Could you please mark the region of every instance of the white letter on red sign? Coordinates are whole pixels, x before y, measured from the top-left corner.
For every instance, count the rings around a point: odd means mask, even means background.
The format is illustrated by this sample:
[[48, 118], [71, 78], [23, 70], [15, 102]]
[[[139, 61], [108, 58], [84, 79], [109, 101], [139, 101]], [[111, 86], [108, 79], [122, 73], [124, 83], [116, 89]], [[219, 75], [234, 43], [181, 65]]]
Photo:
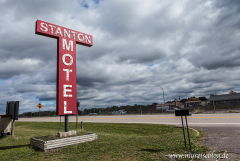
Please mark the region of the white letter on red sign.
[[68, 33], [66, 29], [64, 29], [64, 37], [66, 37], [66, 34], [69, 39], [70, 37], [70, 31], [69, 29]]
[[73, 39], [75, 39], [75, 34], [77, 34], [77, 32], [71, 31], [71, 32], [73, 35]]
[[63, 44], [62, 49], [65, 50], [65, 45], [66, 47], [66, 49], [69, 50], [71, 46], [71, 51], [73, 51], [73, 41], [71, 40], [69, 41], [69, 45], [67, 45], [67, 40], [65, 39], [63, 39], [63, 43], [61, 44]]
[[[84, 41], [84, 35], [79, 33], [78, 36], [78, 40], [80, 41]], [[82, 39], [80, 37], [81, 35]]]
[[[72, 92], [72, 89], [71, 91], [70, 87], [72, 87], [72, 85], [63, 85], [64, 87], [63, 86], [64, 90], [63, 88], [64, 92], [63, 90], [63, 96], [66, 97], [72, 97], [72, 95], [71, 94], [67, 94], [67, 92]], [[68, 89], [66, 88], [68, 87], [70, 88]]]
[[64, 101], [64, 114], [71, 113], [73, 112], [71, 111], [67, 111], [67, 101]]
[[[41, 31], [46, 32], [49, 30], [47, 29], [47, 24], [46, 23], [42, 23], [40, 25], [43, 28], [40, 28]], [[45, 25], [45, 26], [44, 26]], [[44, 29], [43, 29], [44, 28]]]
[[57, 28], [55, 27], [57, 26], [49, 25], [51, 28], [51, 33], [53, 33], [53, 28]]
[[55, 35], [59, 34], [59, 35], [63, 36], [61, 30], [61, 29], [62, 28], [58, 27], [55, 33]]
[[69, 81], [69, 72], [73, 72], [72, 71], [71, 69], [63, 69], [63, 71], [66, 71], [66, 81]]
[[[73, 57], [69, 54], [64, 54], [62, 58], [63, 63], [68, 66], [72, 65], [73, 61]], [[70, 62], [68, 63], [66, 62], [65, 57], [67, 57], [67, 56], [70, 58]]]
[[87, 37], [89, 36], [85, 35], [85, 42], [91, 43], [91, 36]]

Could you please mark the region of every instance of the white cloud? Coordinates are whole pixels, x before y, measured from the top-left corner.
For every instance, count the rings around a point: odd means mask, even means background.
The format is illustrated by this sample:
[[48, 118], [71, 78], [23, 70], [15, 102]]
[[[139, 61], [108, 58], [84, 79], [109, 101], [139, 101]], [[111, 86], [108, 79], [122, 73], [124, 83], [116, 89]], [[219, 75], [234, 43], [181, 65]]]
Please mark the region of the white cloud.
[[41, 101], [44, 105], [44, 110], [55, 109], [56, 85], [57, 40], [41, 36], [35, 34], [35, 23], [37, 19], [89, 34], [93, 35], [93, 46], [89, 48], [84, 46], [77, 45], [77, 68], [78, 98], [81, 102], [81, 107], [108, 106], [126, 104], [149, 104], [162, 101], [162, 91], [157, 85], [161, 86], [165, 93], [165, 100], [172, 100], [179, 97], [202, 96], [208, 97], [210, 93], [226, 93], [231, 90], [240, 92], [238, 80], [240, 79], [239, 72], [240, 57], [239, 51], [240, 29], [239, 2], [235, 1], [185, 1], [146, 1], [140, 0], [130, 1], [126, 0], [118, 1], [103, 0], [97, 3], [91, 0], [79, 1], [75, 0], [70, 2], [53, 0], [34, 1], [30, 0], [16, 1], [10, 0], [6, 1], [0, 0], [0, 7], [0, 38], [0, 76], [1, 80], [0, 85], [1, 89], [0, 96], [0, 112], [4, 112], [6, 101], [13, 100], [20, 100], [20, 112], [38, 110], [36, 106]]

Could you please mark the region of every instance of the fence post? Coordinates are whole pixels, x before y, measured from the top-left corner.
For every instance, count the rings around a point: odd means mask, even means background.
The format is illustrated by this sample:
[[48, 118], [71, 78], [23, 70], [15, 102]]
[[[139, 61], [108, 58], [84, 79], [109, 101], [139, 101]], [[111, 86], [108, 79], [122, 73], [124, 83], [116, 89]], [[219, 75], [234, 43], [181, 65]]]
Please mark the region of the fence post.
[[215, 107], [214, 100], [213, 100], [214, 112], [215, 114]]

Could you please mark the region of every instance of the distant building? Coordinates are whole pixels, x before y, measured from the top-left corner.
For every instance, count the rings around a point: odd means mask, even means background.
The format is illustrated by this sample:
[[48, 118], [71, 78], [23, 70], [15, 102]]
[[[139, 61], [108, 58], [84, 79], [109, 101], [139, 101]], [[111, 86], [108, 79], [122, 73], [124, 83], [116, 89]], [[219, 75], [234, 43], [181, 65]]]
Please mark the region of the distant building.
[[193, 101], [186, 101], [185, 103], [185, 107], [189, 108], [187, 107], [193, 107], [206, 106], [209, 104], [209, 101], [195, 100], [191, 100]]
[[171, 103], [167, 103], [163, 104], [157, 104], [156, 106], [156, 110], [167, 109], [169, 108], [170, 104]]
[[167, 109], [171, 107], [184, 108], [184, 104], [180, 102], [172, 102], [172, 103], [158, 104], [156, 106], [156, 110]]
[[195, 107], [202, 106], [202, 101], [200, 100], [192, 100], [190, 101], [186, 101], [185, 103], [185, 107], [188, 107], [186, 108], [191, 107]]
[[240, 93], [234, 93], [230, 94], [226, 94], [218, 95], [210, 94], [210, 96], [208, 100], [208, 102], [209, 100], [211, 105], [216, 104], [214, 105], [229, 104], [239, 104], [240, 102]]
[[176, 101], [174, 103], [173, 101], [170, 105], [170, 107], [180, 108], [184, 108], [184, 104], [180, 102]]

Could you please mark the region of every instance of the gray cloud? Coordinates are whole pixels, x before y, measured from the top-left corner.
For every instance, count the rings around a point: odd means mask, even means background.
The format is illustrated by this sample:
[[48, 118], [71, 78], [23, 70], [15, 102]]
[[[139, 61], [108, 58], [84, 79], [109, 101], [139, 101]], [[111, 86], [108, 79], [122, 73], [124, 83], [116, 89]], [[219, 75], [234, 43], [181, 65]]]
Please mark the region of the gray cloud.
[[239, 82], [240, 76], [239, 66], [240, 62], [239, 45], [240, 9], [239, 1], [234, 0], [204, 1], [150, 1], [105, 1], [73, 1], [69, 2], [61, 1], [41, 1], [29, 0], [17, 1], [0, 1], [0, 38], [0, 85], [1, 89], [0, 96], [0, 113], [5, 111], [5, 102], [11, 100], [20, 100], [21, 104], [20, 112], [38, 110], [36, 106], [41, 101], [45, 110], [55, 109], [56, 89], [57, 40], [41, 36], [35, 34], [35, 23], [38, 19], [93, 35], [94, 46], [88, 47], [77, 45], [77, 92], [82, 108], [105, 107], [114, 105], [139, 104], [151, 104], [155, 102], [163, 102], [162, 91], [157, 85], [159, 85], [164, 89], [166, 101], [178, 98], [185, 98], [193, 96], [208, 96], [212, 93], [220, 94], [227, 93], [231, 90], [240, 92]]

